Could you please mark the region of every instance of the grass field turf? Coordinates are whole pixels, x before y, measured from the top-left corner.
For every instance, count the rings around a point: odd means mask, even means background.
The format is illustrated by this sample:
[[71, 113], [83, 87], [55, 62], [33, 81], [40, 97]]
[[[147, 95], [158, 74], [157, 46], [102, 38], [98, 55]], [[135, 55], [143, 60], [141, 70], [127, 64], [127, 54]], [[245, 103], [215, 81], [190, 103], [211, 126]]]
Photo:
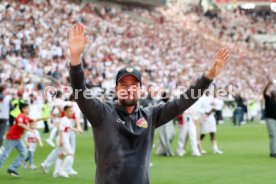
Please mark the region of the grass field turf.
[[[276, 184], [276, 159], [268, 158], [268, 136], [265, 124], [251, 123], [247, 124], [239, 128], [234, 127], [229, 123], [222, 125], [218, 127], [218, 140], [220, 148], [226, 153], [222, 155], [216, 155], [211, 152], [210, 136], [206, 137], [203, 144], [208, 153], [200, 157], [192, 157], [189, 144], [186, 149], [187, 153], [184, 157], [160, 157], [155, 155], [155, 147], [153, 150], [151, 161], [154, 165], [150, 170], [151, 184]], [[15, 150], [0, 170], [0, 184], [48, 184], [52, 183], [59, 184], [93, 184], [95, 171], [94, 152], [91, 130], [77, 137], [77, 150], [74, 168], [79, 172], [79, 175], [68, 178], [70, 179], [56, 178], [52, 178], [52, 167], [51, 174], [44, 175], [39, 167], [37, 170], [27, 170], [20, 167], [19, 171], [21, 178], [13, 178], [6, 173], [7, 167], [17, 154]], [[38, 147], [35, 157], [35, 162], [38, 167], [42, 160], [46, 158], [51, 149], [44, 141], [44, 148]], [[173, 146], [175, 151], [177, 144], [177, 139], [175, 139]], [[157, 144], [157, 135], [155, 138], [155, 144]], [[45, 138], [47, 135], [41, 135]]]

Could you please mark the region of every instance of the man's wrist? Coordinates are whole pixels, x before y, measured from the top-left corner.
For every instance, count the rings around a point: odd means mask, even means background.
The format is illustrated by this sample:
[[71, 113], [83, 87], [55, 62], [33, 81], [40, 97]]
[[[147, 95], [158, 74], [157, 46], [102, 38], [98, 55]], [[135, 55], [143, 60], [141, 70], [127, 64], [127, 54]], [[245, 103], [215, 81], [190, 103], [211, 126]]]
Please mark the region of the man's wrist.
[[71, 66], [75, 66], [81, 64], [81, 55], [71, 55], [70, 58], [70, 62]]
[[213, 80], [215, 78], [214, 74], [211, 73], [213, 72], [208, 71], [206, 72], [205, 72], [204, 76], [210, 80]]

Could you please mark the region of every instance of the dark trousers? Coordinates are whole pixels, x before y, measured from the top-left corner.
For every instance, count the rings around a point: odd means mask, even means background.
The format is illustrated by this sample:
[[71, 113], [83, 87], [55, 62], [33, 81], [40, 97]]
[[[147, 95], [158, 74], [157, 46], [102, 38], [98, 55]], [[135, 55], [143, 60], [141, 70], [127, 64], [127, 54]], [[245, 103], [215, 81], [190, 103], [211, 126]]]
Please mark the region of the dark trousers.
[[222, 113], [222, 111], [221, 110], [217, 110], [215, 113], [216, 123], [218, 126], [219, 121], [223, 120]]
[[244, 113], [242, 107], [237, 107], [237, 108], [234, 114], [234, 122], [236, 126], [241, 126], [241, 123], [243, 120]]
[[46, 119], [44, 122], [44, 132], [42, 133], [48, 133], [49, 131], [48, 121]]

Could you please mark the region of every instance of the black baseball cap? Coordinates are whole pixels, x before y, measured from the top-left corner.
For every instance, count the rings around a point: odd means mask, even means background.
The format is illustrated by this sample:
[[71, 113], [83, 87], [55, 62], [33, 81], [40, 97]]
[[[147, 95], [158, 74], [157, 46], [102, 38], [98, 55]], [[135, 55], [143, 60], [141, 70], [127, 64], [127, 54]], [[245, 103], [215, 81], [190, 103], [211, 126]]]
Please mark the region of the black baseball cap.
[[139, 82], [142, 87], [142, 84], [141, 75], [140, 71], [139, 71], [133, 67], [125, 67], [127, 68], [123, 68], [119, 70], [116, 76], [116, 87], [118, 83], [124, 76], [130, 75], [134, 76]]

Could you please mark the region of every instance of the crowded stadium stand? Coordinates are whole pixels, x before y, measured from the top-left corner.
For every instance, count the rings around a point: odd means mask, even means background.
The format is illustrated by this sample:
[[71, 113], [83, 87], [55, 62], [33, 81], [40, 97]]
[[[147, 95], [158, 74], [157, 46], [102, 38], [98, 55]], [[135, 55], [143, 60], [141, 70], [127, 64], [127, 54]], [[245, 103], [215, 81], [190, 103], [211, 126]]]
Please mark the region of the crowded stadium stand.
[[[265, 9], [256, 11], [245, 9], [228, 1], [223, 1], [223, 5], [227, 4], [229, 8], [207, 9], [203, 7], [203, 0], [196, 4], [189, 4], [169, 1], [166, 5], [150, 9], [126, 5], [116, 4], [99, 1], [69, 1], [55, 0], [13, 1], [9, 0], [1, 2], [0, 6], [1, 38], [0, 43], [1, 67], [1, 74], [0, 79], [1, 83], [7, 86], [10, 94], [15, 98], [18, 91], [24, 92], [23, 98], [33, 104], [39, 104], [43, 102], [45, 88], [49, 85], [53, 85], [58, 88], [69, 85], [67, 67], [68, 60], [67, 37], [67, 31], [75, 22], [81, 22], [86, 26], [87, 34], [90, 38], [89, 45], [83, 57], [87, 81], [87, 85], [91, 88], [109, 89], [114, 87], [114, 77], [117, 69], [127, 65], [137, 66], [142, 72], [145, 86], [152, 84], [158, 89], [167, 88], [174, 91], [178, 86], [187, 87], [192, 79], [206, 69], [217, 49], [222, 46], [227, 46], [232, 51], [228, 69], [216, 79], [215, 83], [218, 88], [225, 88], [231, 85], [235, 85], [242, 97], [247, 100], [253, 99], [261, 103], [262, 98], [262, 91], [268, 76], [272, 77], [275, 68], [276, 48], [275, 37], [276, 23], [275, 12], [270, 9]], [[222, 2], [218, 1], [213, 4]]]

